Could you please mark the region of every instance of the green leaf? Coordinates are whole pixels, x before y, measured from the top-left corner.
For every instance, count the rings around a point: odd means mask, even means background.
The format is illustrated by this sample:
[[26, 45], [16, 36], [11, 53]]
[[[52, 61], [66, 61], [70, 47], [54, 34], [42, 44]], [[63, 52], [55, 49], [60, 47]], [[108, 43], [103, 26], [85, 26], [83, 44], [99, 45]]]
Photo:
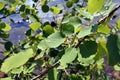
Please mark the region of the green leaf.
[[29, 14], [27, 15], [29, 19], [33, 22], [40, 22], [40, 18], [36, 15], [32, 14]]
[[89, 65], [94, 63], [94, 57], [96, 56], [97, 48], [97, 43], [94, 41], [86, 41], [82, 43], [78, 49], [78, 61], [79, 61], [81, 65], [85, 66], [89, 66]]
[[26, 36], [30, 36], [32, 34], [32, 30], [30, 29], [28, 29], [25, 33]]
[[43, 29], [44, 34], [49, 35], [53, 33], [54, 33], [54, 28], [50, 25], [45, 25]]
[[107, 48], [107, 49], [109, 53], [108, 56], [109, 54], [109, 65], [113, 66], [119, 62], [120, 62], [120, 58], [119, 49], [117, 45], [117, 41], [118, 37], [116, 34], [110, 34], [112, 35], [108, 36], [107, 45], [106, 44]]
[[8, 4], [10, 5], [15, 3], [17, 1], [13, 0], [0, 0], [1, 3]]
[[77, 50], [74, 48], [68, 48], [65, 50], [65, 54], [61, 57], [60, 62], [62, 66], [66, 65], [68, 63], [72, 63], [70, 62], [74, 61], [77, 56]]
[[0, 29], [4, 31], [8, 31], [11, 30], [11, 26], [9, 24], [5, 23], [0, 23]]
[[41, 5], [45, 5], [47, 1], [48, 0], [41, 0]]
[[23, 67], [19, 67], [21, 68], [16, 68], [12, 69], [11, 73], [15, 74], [19, 74], [23, 71]]
[[81, 76], [74, 74], [73, 73], [70, 77], [70, 80], [84, 80]]
[[59, 14], [61, 11], [61, 9], [57, 7], [53, 6], [52, 5], [51, 10], [54, 14]]
[[120, 31], [120, 17], [117, 21], [117, 27]]
[[90, 57], [84, 58], [81, 56], [81, 53], [78, 53], [78, 61], [79, 61], [81, 65], [85, 66], [89, 66], [89, 65], [94, 63], [94, 59], [95, 55], [91, 55]]
[[2, 29], [2, 30], [7, 31], [11, 30], [11, 26], [9, 24], [5, 23], [5, 27], [3, 28]]
[[72, 0], [73, 3], [78, 3], [80, 1], [78, 0]]
[[88, 0], [88, 12], [92, 13], [99, 12], [103, 6], [105, 1], [106, 0]]
[[1, 78], [1, 80], [15, 80], [10, 77], [7, 77], [5, 78]]
[[23, 68], [23, 74], [25, 74], [33, 72], [33, 71], [35, 68], [36, 64], [34, 63], [30, 65]]
[[5, 5], [2, 3], [0, 3], [0, 10], [2, 10], [3, 9]]
[[0, 30], [0, 38], [8, 38], [9, 37], [9, 33], [4, 31]]
[[39, 22], [35, 22], [33, 23], [32, 23], [29, 25], [32, 30], [34, 31], [38, 30], [41, 25], [41, 23]]
[[64, 17], [62, 21], [62, 24], [67, 23], [69, 22], [70, 16], [68, 15]]
[[74, 26], [70, 24], [63, 24], [62, 26], [62, 30], [63, 34], [66, 34], [64, 35], [69, 36], [73, 34], [74, 32]]
[[114, 67], [115, 70], [120, 71], [120, 64], [116, 65]]
[[106, 46], [106, 40], [101, 38], [101, 39], [98, 44], [97, 53], [96, 57], [95, 55], [95, 60], [101, 59], [101, 56], [107, 54], [108, 56], [108, 52]]
[[118, 34], [117, 42], [117, 46], [119, 50], [119, 55], [120, 53], [120, 34]]
[[61, 33], [62, 32], [57, 31], [59, 32], [56, 32], [52, 34], [49, 36], [48, 37], [46, 41], [49, 47], [51, 48], [55, 48], [61, 45], [65, 40], [65, 39]]
[[88, 27], [84, 27], [83, 30], [82, 28], [78, 34], [78, 38], [81, 38], [91, 34], [92, 32], [92, 27], [90, 26], [86, 26]]
[[14, 55], [8, 58], [3, 62], [1, 67], [1, 71], [7, 73], [11, 70], [15, 68], [19, 67], [23, 65], [33, 56], [35, 56], [33, 54], [33, 50], [31, 49], [27, 49], [27, 50], [19, 52], [18, 54], [14, 54]]
[[73, 2], [71, 1], [67, 1], [66, 4], [67, 7], [70, 8], [73, 6]]
[[65, 40], [65, 39], [60, 32], [56, 32], [54, 33], [49, 36], [48, 37], [48, 38], [43, 40], [38, 44], [38, 48], [42, 50], [44, 50], [48, 48], [55, 48], [61, 45]]
[[80, 9], [82, 8], [76, 7], [75, 6], [76, 12], [77, 10], [80, 14], [81, 15], [85, 17], [86, 18], [93, 20], [94, 16], [90, 14], [90, 13], [85, 10]]
[[44, 50], [48, 48], [49, 48], [48, 44], [45, 38], [44, 40], [40, 41], [39, 45], [38, 43], [38, 48], [42, 50]]
[[20, 10], [20, 11], [24, 12], [25, 10], [26, 5], [25, 7], [25, 5], [21, 5]]
[[49, 6], [45, 4], [45, 5], [42, 6], [42, 11], [46, 13], [47, 12], [49, 11]]
[[13, 44], [12, 43], [8, 41], [9, 42], [6, 42], [4, 46], [6, 50], [10, 51], [12, 48]]
[[81, 45], [80, 43], [79, 49], [80, 47], [80, 53], [83, 58], [86, 58], [92, 56], [90, 55], [95, 55], [97, 51], [97, 47], [98, 47], [96, 42], [94, 41], [84, 41]]
[[74, 16], [75, 17], [71, 17], [69, 20], [69, 24], [73, 25], [75, 28], [79, 27], [80, 26], [82, 22], [81, 21], [78, 17]]
[[48, 73], [48, 80], [57, 80], [57, 74], [58, 74], [56, 69], [51, 69]]
[[98, 32], [102, 33], [109, 34], [111, 30], [107, 23], [103, 23], [103, 25], [102, 23], [100, 27], [99, 25]]

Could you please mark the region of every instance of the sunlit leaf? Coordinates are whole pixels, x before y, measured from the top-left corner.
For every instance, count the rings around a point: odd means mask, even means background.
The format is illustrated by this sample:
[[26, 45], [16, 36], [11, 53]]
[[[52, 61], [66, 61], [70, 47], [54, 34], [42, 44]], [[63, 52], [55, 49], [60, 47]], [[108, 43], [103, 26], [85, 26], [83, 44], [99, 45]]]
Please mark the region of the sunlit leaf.
[[120, 17], [117, 21], [117, 27], [120, 31]]
[[62, 24], [69, 22], [70, 16], [65, 16], [62, 21]]
[[47, 1], [48, 0], [41, 0], [41, 5], [45, 5]]
[[38, 30], [41, 25], [41, 23], [39, 22], [35, 22], [33, 23], [32, 23], [29, 25], [31, 29], [35, 31]]
[[104, 59], [103, 58], [99, 59], [96, 63], [97, 63], [97, 68], [99, 69], [103, 69], [103, 67]]
[[53, 6], [52, 5], [51, 10], [54, 14], [59, 14], [61, 11], [61, 9], [57, 7]]
[[104, 4], [105, 0], [88, 0], [88, 12], [92, 13], [100, 11]]
[[86, 66], [91, 65], [89, 64], [93, 64], [94, 60], [95, 55], [96, 57], [97, 49], [97, 43], [94, 41], [85, 41], [81, 44], [80, 44], [79, 48], [80, 50], [78, 54], [78, 61], [79, 61], [81, 65]]
[[13, 4], [17, 1], [13, 0], [0, 0], [1, 3], [7, 4], [11, 5], [9, 4]]
[[75, 7], [75, 8], [80, 14], [80, 15], [84, 16], [84, 17], [92, 20], [94, 17], [94, 16], [90, 14], [90, 13], [85, 10], [80, 9], [79, 7]]
[[48, 48], [49, 48], [47, 41], [45, 39], [39, 42], [41, 43], [38, 44], [38, 48], [42, 50], [44, 50]]
[[19, 52], [18, 54], [14, 54], [14, 55], [8, 58], [3, 62], [1, 67], [1, 71], [7, 73], [11, 70], [15, 68], [19, 67], [26, 63], [33, 55], [34, 57], [33, 52], [33, 50], [31, 49], [27, 49], [27, 50]]
[[116, 65], [114, 67], [115, 70], [120, 71], [120, 64]]
[[5, 5], [2, 3], [0, 3], [0, 10], [2, 10], [3, 9]]
[[5, 23], [0, 23], [0, 29], [6, 31], [7, 31], [11, 30], [11, 26], [9, 24]]
[[78, 38], [81, 38], [86, 36], [92, 33], [92, 27], [90, 26], [86, 27], [83, 28], [83, 30], [82, 28], [78, 34]]
[[31, 14], [29, 14], [27, 15], [31, 22], [39, 22], [40, 20], [40, 19], [37, 15]]
[[106, 40], [105, 42], [102, 38], [101, 41], [98, 43], [97, 54], [95, 58], [95, 60], [96, 60], [100, 59], [102, 55], [108, 54], [108, 52], [106, 46]]
[[94, 59], [95, 55], [91, 55], [90, 57], [84, 58], [82, 57], [80, 53], [78, 53], [78, 61], [79, 61], [81, 65], [85, 66], [89, 66], [89, 65], [94, 63]]
[[110, 33], [111, 29], [110, 31], [110, 28], [107, 23], [103, 23], [103, 25], [102, 23], [98, 29], [98, 32], [107, 34]]
[[23, 71], [23, 67], [18, 68], [12, 69], [11, 73], [15, 74], [19, 74]]
[[75, 59], [77, 56], [77, 50], [74, 48], [67, 48], [65, 51], [65, 53], [60, 60], [62, 66], [67, 65], [65, 64], [70, 63], [74, 60], [75, 60]]
[[5, 78], [1, 78], [1, 80], [15, 80], [10, 77], [7, 77]]
[[48, 44], [50, 48], [54, 48], [57, 47], [62, 44], [65, 40], [65, 39], [61, 33], [60, 32], [56, 32], [54, 33], [49, 36], [48, 37], [46, 41], [47, 41], [47, 45]]
[[82, 80], [83, 78], [79, 75], [73, 74], [70, 76], [70, 80]]

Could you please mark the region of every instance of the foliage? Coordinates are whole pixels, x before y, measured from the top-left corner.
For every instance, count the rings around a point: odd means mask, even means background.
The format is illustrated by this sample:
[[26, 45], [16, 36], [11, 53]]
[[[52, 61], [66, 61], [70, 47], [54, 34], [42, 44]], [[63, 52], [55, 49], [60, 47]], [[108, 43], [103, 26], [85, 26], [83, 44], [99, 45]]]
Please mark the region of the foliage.
[[[25, 4], [26, 0], [1, 0], [0, 3], [0, 15], [4, 15], [0, 19], [0, 38], [5, 39], [9, 37], [8, 33], [11, 28], [12, 27], [8, 24], [2, 21], [2, 19], [13, 14], [20, 14], [23, 19], [25, 19], [29, 18], [29, 19], [32, 23], [29, 24], [29, 30], [25, 32], [26, 38], [25, 40], [20, 42], [20, 44], [16, 46], [9, 41], [6, 40], [6, 42], [1, 42], [5, 47], [6, 51], [3, 54], [5, 55], [5, 59], [1, 60], [0, 65], [1, 63], [0, 71], [1, 80], [35, 80], [39, 79], [50, 80], [99, 80], [109, 80], [110, 78], [105, 71], [105, 66], [110, 66], [116, 70], [120, 70], [120, 44], [119, 46], [120, 40], [120, 36], [119, 32], [120, 28], [120, 20], [119, 18], [115, 26], [111, 28], [108, 24], [110, 20], [114, 15], [115, 11], [117, 11], [120, 7], [120, 5], [115, 8], [114, 9], [115, 5], [111, 0], [84, 0], [84, 2], [83, 3], [78, 0], [65, 0], [65, 3], [63, 8], [59, 7], [59, 5], [51, 6], [47, 5], [51, 1], [52, 3], [52, 0], [32, 0], [33, 2], [32, 8], [30, 5]], [[39, 8], [45, 13], [51, 12], [55, 15], [63, 14], [63, 18], [57, 24], [57, 21], [51, 22], [42, 22], [41, 16], [38, 16], [39, 10]], [[104, 17], [100, 18], [99, 19], [99, 20], [95, 22], [95, 17], [100, 16], [102, 15]], [[109, 62], [109, 65], [105, 64], [105, 62]], [[9, 20], [12, 21], [14, 24], [14, 20]], [[86, 5], [82, 4], [84, 3], [88, 4]], [[38, 71], [39, 73], [36, 72]]]

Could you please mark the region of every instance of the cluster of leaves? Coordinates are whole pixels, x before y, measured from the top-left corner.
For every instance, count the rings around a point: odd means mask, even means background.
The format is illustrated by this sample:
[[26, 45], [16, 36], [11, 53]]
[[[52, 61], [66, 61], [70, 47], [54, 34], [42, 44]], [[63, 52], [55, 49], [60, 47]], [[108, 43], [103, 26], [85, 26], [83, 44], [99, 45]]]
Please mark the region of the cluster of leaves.
[[[3, 61], [2, 59], [0, 65], [1, 63], [0, 72], [1, 70], [0, 76], [2, 76], [1, 80], [36, 80], [37, 78], [47, 80], [95, 80], [100, 79], [109, 80], [109, 76], [104, 72], [106, 63], [104, 63], [107, 58], [107, 60], [110, 66], [111, 66], [116, 70], [120, 70], [120, 44], [119, 46], [120, 40], [120, 36], [119, 32], [120, 28], [120, 19], [118, 19], [116, 26], [112, 27], [111, 27], [107, 24], [114, 14], [114, 13], [120, 6], [117, 6], [117, 8], [113, 8], [116, 6], [109, 0], [86, 0], [82, 3], [77, 0], [65, 0], [66, 3], [65, 8], [70, 9], [70, 11], [62, 14], [64, 14], [63, 18], [59, 24], [57, 23], [52, 22], [52, 23], [47, 22], [43, 23], [41, 21], [40, 16], [38, 16], [38, 12], [39, 12], [37, 8], [40, 7], [43, 12], [46, 13], [50, 11], [54, 14], [56, 15], [60, 14], [64, 10], [57, 6], [48, 6], [48, 0], [33, 0], [33, 4], [31, 8], [30, 6], [25, 4], [26, 0], [1, 0], [0, 3], [0, 14], [4, 16], [1, 18], [4, 18], [15, 13], [19, 14], [24, 18], [29, 18], [32, 23], [29, 25], [30, 29], [25, 33], [26, 37], [27, 38], [18, 45], [19, 46], [14, 46], [10, 41], [8, 42], [3, 43], [5, 47], [6, 51], [5, 50], [4, 54], [6, 57]], [[8, 24], [1, 21], [0, 22], [0, 38], [5, 38], [9, 37], [8, 31], [11, 29], [11, 26]], [[93, 22], [96, 20], [94, 20], [96, 16], [101, 16], [102, 14], [103, 18], [100, 18], [97, 22]], [[83, 5], [83, 3], [86, 3], [87, 5]], [[12, 21], [14, 20], [9, 19]]]

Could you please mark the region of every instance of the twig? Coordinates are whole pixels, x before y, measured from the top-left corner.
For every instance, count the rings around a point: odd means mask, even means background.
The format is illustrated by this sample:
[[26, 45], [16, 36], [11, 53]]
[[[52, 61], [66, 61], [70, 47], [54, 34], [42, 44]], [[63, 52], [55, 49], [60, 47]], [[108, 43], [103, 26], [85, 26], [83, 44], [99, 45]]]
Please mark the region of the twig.
[[117, 6], [117, 7], [112, 10], [109, 14], [97, 23], [97, 25], [99, 25], [106, 21], [107, 19], [108, 18], [112, 16], [120, 7], [120, 5]]
[[[111, 17], [120, 7], [120, 5], [119, 5], [111, 11], [108, 15], [108, 16], [105, 17], [96, 24], [97, 25], [99, 25], [103, 23], [107, 20], [107, 18]], [[78, 42], [74, 47], [75, 48], [79, 47], [79, 46], [81, 43], [82, 42], [87, 38], [90, 36], [86, 36], [84, 37], [79, 39]]]
[[74, 48], [78, 48], [81, 43], [82, 42], [87, 38], [89, 38], [89, 36], [85, 36], [85, 37], [78, 39], [78, 43], [74, 46]]
[[[6, 18], [11, 15], [10, 13], [10, 15], [6, 15], [2, 17], [0, 17], [0, 20]], [[16, 13], [12, 13], [15, 14], [19, 14], [21, 12], [14, 12]]]
[[44, 69], [42, 69], [41, 74], [36, 76], [37, 77], [35, 77], [30, 80], [36, 80], [38, 78], [43, 79], [46, 74], [52, 69], [58, 65], [60, 64], [60, 62], [56, 62], [56, 63], [52, 65], [49, 67], [44, 67]]

